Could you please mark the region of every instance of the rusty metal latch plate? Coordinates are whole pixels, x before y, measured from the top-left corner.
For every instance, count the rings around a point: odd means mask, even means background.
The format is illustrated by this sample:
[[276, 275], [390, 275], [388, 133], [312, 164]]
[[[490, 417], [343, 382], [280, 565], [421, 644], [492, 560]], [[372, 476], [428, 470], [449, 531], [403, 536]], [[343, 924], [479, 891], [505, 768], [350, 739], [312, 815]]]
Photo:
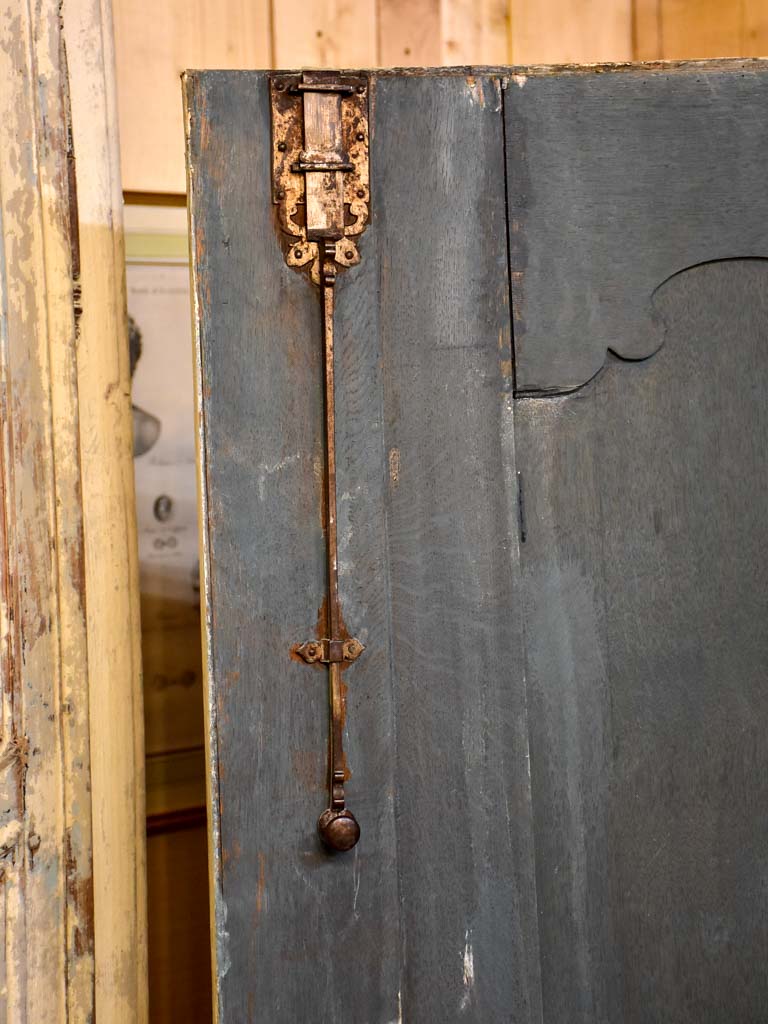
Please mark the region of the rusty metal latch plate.
[[[334, 239], [335, 261], [342, 267], [355, 266], [360, 260], [356, 238], [362, 233], [369, 219], [370, 196], [369, 169], [368, 77], [363, 75], [349, 76], [326, 72], [305, 72], [301, 74], [275, 74], [270, 79], [272, 119], [272, 171], [273, 201], [277, 207], [286, 262], [292, 267], [308, 269], [315, 284], [320, 284], [320, 246], [307, 229], [307, 172], [324, 179], [313, 184], [313, 189], [326, 198], [338, 196], [340, 236]], [[328, 126], [323, 148], [305, 143], [305, 111], [307, 98], [318, 100], [309, 106], [320, 133]]]

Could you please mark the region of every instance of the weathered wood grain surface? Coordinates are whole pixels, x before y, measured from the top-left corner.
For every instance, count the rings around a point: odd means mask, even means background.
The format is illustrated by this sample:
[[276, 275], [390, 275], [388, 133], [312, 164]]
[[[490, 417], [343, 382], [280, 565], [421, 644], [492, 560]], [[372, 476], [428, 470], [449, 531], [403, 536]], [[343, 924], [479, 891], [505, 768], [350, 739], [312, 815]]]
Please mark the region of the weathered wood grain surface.
[[348, 799], [364, 830], [355, 853], [333, 858], [319, 848], [314, 821], [325, 803], [326, 685], [324, 674], [288, 659], [290, 646], [312, 635], [324, 584], [319, 479], [321, 460], [319, 299], [306, 280], [286, 268], [273, 231], [269, 173], [269, 115], [264, 75], [203, 74], [186, 80], [191, 120], [191, 190], [200, 345], [210, 658], [209, 677], [219, 833], [216, 858], [220, 1008], [223, 1019], [362, 1021], [529, 1018], [539, 1000], [524, 701], [513, 577], [506, 482], [511, 478], [511, 381], [500, 82], [453, 76], [429, 83], [394, 77], [375, 83], [374, 220], [361, 240], [362, 265], [341, 278], [337, 303], [339, 556], [342, 603], [348, 626], [368, 647], [348, 673]]
[[532, 769], [545, 1021], [621, 1021], [685, 1024], [763, 1020], [768, 1006], [768, 983], [762, 965], [768, 951], [768, 898], [763, 882], [768, 828], [764, 811], [768, 800], [766, 580], [768, 576], [768, 530], [764, 513], [768, 492], [768, 302], [768, 260], [732, 260], [699, 265], [665, 283], [653, 300], [665, 344], [648, 362], [628, 363], [613, 359], [594, 381], [572, 396], [517, 402], [517, 452], [524, 483], [526, 542], [522, 544]]
[[[370, 304], [360, 303], [360, 345], [351, 367], [352, 388], [339, 391], [340, 435], [353, 428], [362, 446], [349, 467], [346, 453], [339, 458], [339, 518], [354, 549], [341, 545], [343, 608], [369, 652], [345, 674], [350, 688], [348, 755], [353, 773], [348, 796], [367, 838], [349, 857], [331, 858], [321, 850], [314, 824], [326, 804], [327, 685], [325, 672], [289, 658], [291, 646], [313, 637], [325, 586], [321, 499], [322, 443], [321, 341], [318, 297], [309, 283], [286, 266], [275, 232], [271, 200], [269, 107], [266, 76], [219, 74], [188, 78], [187, 100], [192, 118], [190, 198], [197, 257], [195, 291], [199, 317], [205, 487], [206, 495], [204, 574], [209, 616], [209, 691], [216, 825], [214, 865], [220, 1015], [222, 1020], [362, 1020], [381, 1011], [396, 1019], [399, 982], [400, 939], [394, 810], [392, 703], [383, 564], [383, 520], [359, 501], [349, 512], [355, 491], [376, 505], [383, 478], [379, 435], [362, 424], [378, 415], [368, 390], [376, 384], [376, 333], [364, 327]], [[354, 573], [364, 594], [348, 592], [354, 559], [365, 561], [365, 572]], [[350, 513], [360, 520], [357, 534], [348, 526]]]
[[91, 774], [91, 800], [93, 808], [93, 925], [95, 936], [94, 1018], [114, 1024], [144, 1024], [148, 1016], [145, 827], [144, 724], [130, 376], [126, 315], [125, 266], [111, 6], [106, 0], [65, 0], [51, 5], [66, 44], [77, 194], [78, 305], [77, 380], [84, 550], [83, 565], [87, 617]]
[[489, 76], [436, 77], [426, 82], [405, 76], [377, 81], [372, 170], [378, 265], [378, 313], [382, 350], [384, 419], [382, 436], [389, 466], [389, 487], [383, 509], [388, 529], [391, 646], [395, 689], [397, 827], [404, 952], [403, 1020], [536, 1020], [539, 994], [521, 637], [516, 575], [516, 504], [508, 488], [514, 476], [511, 411], [511, 347], [506, 260], [501, 82]]
[[114, 91], [109, 46], [109, 9], [95, 0], [44, 1], [34, 5], [12, 2], [2, 12], [3, 45], [0, 49], [0, 615], [0, 910], [4, 927], [0, 965], [0, 1020], [12, 1024], [86, 1024], [98, 1018], [119, 1024], [146, 1020], [143, 765], [130, 405], [116, 134], [109, 113]]
[[719, 258], [768, 255], [768, 222], [758, 213], [768, 207], [768, 177], [762, 171], [768, 158], [768, 124], [763, 112], [768, 98], [768, 76], [764, 61], [651, 69], [637, 68], [613, 74], [512, 75], [508, 87], [506, 109], [517, 393], [562, 392], [582, 385], [602, 367], [608, 348], [627, 358], [647, 357], [659, 343], [652, 301], [653, 290], [671, 275], [698, 262]]
[[0, 998], [0, 1019], [21, 1024], [87, 1021], [92, 1016], [94, 978], [88, 678], [78, 413], [72, 202], [67, 153], [69, 111], [66, 70], [60, 58], [57, 12], [52, 4], [31, 10], [20, 5], [4, 14], [4, 45], [0, 50], [0, 221], [2, 228], [0, 367], [2, 421], [0, 561], [0, 634], [2, 638], [0, 725], [0, 893], [3, 934]]
[[[768, 643], [765, 625], [766, 268], [761, 251], [768, 202], [759, 161], [764, 69], [696, 67], [595, 75], [538, 69], [524, 83], [489, 74], [376, 74], [372, 90], [372, 221], [361, 241], [362, 264], [340, 277], [337, 304], [340, 575], [344, 617], [368, 649], [348, 673], [348, 800], [364, 830], [354, 854], [333, 858], [320, 850], [313, 825], [325, 802], [326, 686], [324, 674], [289, 660], [290, 645], [310, 637], [323, 589], [319, 308], [316, 292], [282, 262], [270, 201], [268, 92], [263, 74], [194, 73], [187, 77], [206, 590], [214, 894], [220, 1020], [658, 1022], [760, 1021], [766, 1005], [763, 871]], [[549, 162], [542, 157], [552, 130], [524, 108], [549, 114], [556, 90], [593, 102], [595, 89], [609, 129]], [[669, 175], [674, 198], [658, 195], [661, 153], [626, 164], [642, 133], [655, 131], [672, 75], [684, 82], [676, 102], [688, 143], [677, 149], [670, 111], [663, 113], [668, 153], [690, 176]], [[567, 396], [514, 399], [509, 290], [516, 313], [517, 380], [533, 363], [585, 385]], [[689, 151], [703, 157], [713, 139], [736, 141], [749, 165], [689, 171]], [[719, 117], [738, 95], [750, 138]], [[667, 213], [655, 246], [648, 235], [659, 207]], [[559, 292], [561, 263], [582, 283]], [[608, 117], [612, 81], [624, 116]], [[634, 239], [633, 259], [621, 249], [621, 232]], [[589, 200], [565, 209], [563, 199], [580, 192]], [[575, 250], [578, 229], [595, 243]]]

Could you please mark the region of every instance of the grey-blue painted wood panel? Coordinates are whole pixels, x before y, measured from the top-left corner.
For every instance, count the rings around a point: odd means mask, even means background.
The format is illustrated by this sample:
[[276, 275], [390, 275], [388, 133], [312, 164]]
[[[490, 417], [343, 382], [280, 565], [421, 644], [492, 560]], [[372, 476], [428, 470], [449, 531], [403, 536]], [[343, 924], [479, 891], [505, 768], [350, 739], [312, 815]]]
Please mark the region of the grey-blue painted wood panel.
[[659, 342], [652, 299], [654, 289], [675, 273], [702, 261], [742, 256], [768, 257], [768, 176], [763, 171], [768, 153], [768, 76], [763, 60], [624, 67], [613, 73], [591, 73], [586, 69], [562, 69], [558, 74], [515, 74], [510, 78], [506, 98], [513, 302], [515, 313], [516, 392], [557, 394], [582, 385], [601, 369], [608, 350], [628, 359], [650, 356]]
[[628, 363], [613, 358], [595, 380], [571, 396], [518, 400], [516, 414], [518, 463], [523, 483], [526, 538], [522, 551], [544, 1020], [565, 1024], [623, 1021], [653, 1024], [712, 1024], [763, 1021], [768, 1017], [768, 889], [766, 885], [768, 838], [768, 521], [768, 260], [731, 260], [703, 264], [675, 277], [657, 293], [654, 305], [664, 329], [662, 349], [646, 362]]
[[768, 895], [765, 888], [768, 787], [768, 527], [764, 513], [768, 491], [768, 259], [767, 121], [768, 75], [763, 61], [618, 71], [614, 74], [519, 75], [510, 81], [506, 107], [511, 259], [517, 394], [578, 390], [560, 397], [518, 398], [514, 421], [525, 535], [521, 549], [544, 1019], [553, 1022], [732, 1022], [768, 1020], [768, 983], [761, 965], [768, 951]]
[[354, 853], [332, 858], [319, 848], [313, 825], [325, 802], [326, 696], [324, 675], [287, 657], [292, 644], [311, 637], [324, 588], [320, 478], [322, 422], [318, 296], [308, 281], [283, 265], [270, 202], [268, 97], [265, 73], [194, 73], [187, 77], [206, 591], [218, 997], [222, 1021], [737, 1023], [768, 1020], [765, 865], [768, 741], [766, 591], [766, 222], [765, 70], [760, 61], [614, 70], [494, 69], [372, 74], [372, 221], [361, 240], [362, 263], [341, 275], [337, 299], [340, 586], [346, 623], [368, 648], [348, 672], [349, 801], [364, 829]]
[[200, 73], [187, 76], [204, 498], [213, 792], [219, 999], [222, 1021], [345, 1022], [539, 1020], [540, 994], [520, 612], [515, 583], [516, 550], [511, 378], [501, 81], [495, 76], [380, 77], [372, 84], [372, 221], [361, 241], [362, 262], [337, 284], [337, 408], [340, 588], [346, 624], [367, 644], [364, 656], [346, 672], [350, 804], [362, 824], [361, 844], [349, 855], [331, 856], [320, 848], [314, 824], [324, 804], [327, 713], [324, 674], [290, 660], [290, 645], [312, 636], [322, 595], [320, 314], [316, 289], [283, 263], [272, 222], [267, 79], [263, 74]]

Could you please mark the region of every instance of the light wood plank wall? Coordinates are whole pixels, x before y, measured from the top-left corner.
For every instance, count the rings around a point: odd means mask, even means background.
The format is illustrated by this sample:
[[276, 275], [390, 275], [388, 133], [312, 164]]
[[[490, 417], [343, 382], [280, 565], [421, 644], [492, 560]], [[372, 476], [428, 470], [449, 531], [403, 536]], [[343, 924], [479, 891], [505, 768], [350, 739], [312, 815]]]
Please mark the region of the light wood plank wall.
[[178, 77], [184, 68], [253, 68], [319, 66], [353, 67], [555, 63], [768, 55], [768, 0], [249, 0], [113, 0], [116, 37], [123, 187], [131, 191], [183, 193], [185, 186], [181, 100]]

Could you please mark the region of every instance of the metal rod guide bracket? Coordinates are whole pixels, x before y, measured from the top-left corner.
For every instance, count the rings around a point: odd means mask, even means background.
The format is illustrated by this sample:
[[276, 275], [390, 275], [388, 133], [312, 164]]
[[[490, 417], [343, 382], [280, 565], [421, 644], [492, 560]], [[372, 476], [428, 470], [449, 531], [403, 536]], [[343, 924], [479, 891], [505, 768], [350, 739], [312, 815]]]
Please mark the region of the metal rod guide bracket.
[[308, 641], [296, 648], [296, 652], [307, 664], [320, 663], [335, 663], [351, 662], [357, 659], [365, 648], [355, 637], [344, 640], [337, 640], [324, 638], [313, 641]]

